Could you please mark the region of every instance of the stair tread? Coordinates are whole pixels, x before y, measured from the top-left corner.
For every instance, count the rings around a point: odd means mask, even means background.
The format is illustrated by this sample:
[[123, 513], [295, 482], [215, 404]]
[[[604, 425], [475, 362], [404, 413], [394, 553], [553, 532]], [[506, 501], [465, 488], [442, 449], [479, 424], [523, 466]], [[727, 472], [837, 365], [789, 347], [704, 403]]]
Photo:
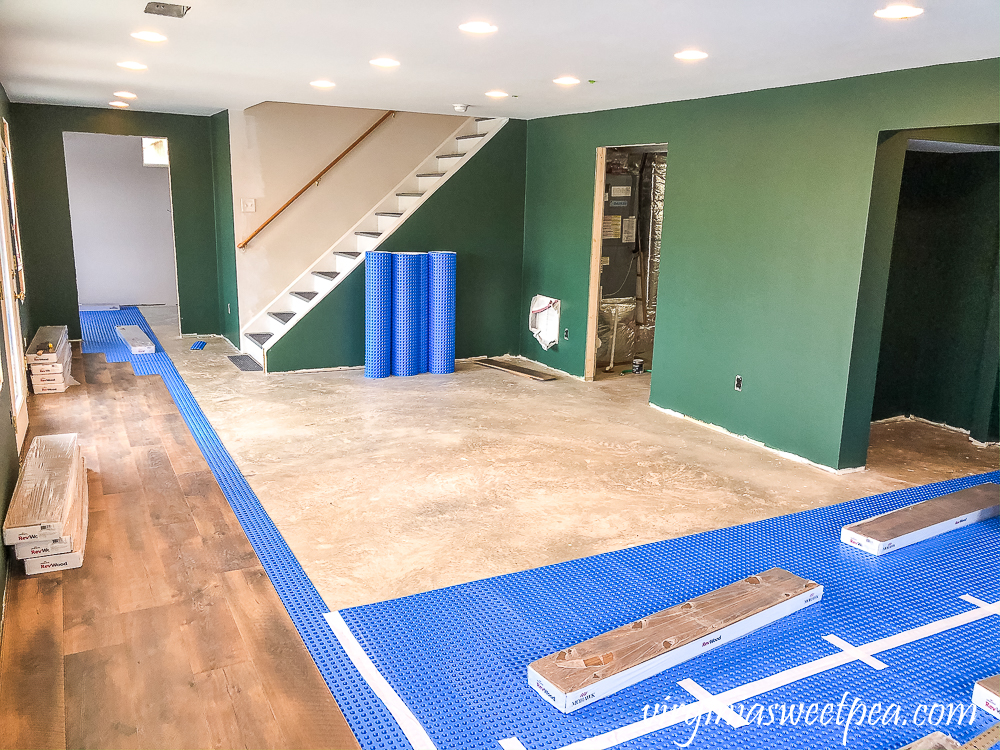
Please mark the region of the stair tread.
[[477, 122], [489, 121], [495, 119], [497, 119], [493, 117], [479, 117], [475, 118], [476, 123]]
[[431, 173], [422, 173], [415, 175], [419, 178], [424, 177], [440, 177], [445, 175], [447, 173], [441, 172], [433, 172]]
[[267, 332], [262, 332], [258, 333], [248, 333], [244, 335], [258, 346], [262, 347], [274, 334]]
[[420, 197], [425, 193], [419, 192], [402, 192], [394, 194], [399, 197]]
[[332, 280], [338, 277], [341, 273], [334, 271], [311, 271], [312, 275], [325, 279]]
[[287, 324], [291, 319], [295, 317], [295, 313], [290, 311], [286, 311], [282, 312], [268, 312], [269, 316], [277, 320], [283, 324]]
[[294, 291], [290, 293], [291, 295], [306, 301], [310, 301], [318, 295], [318, 292], [308, 291]]
[[346, 251], [338, 251], [333, 254], [338, 255], [344, 257], [353, 258], [358, 258], [361, 254], [360, 252]]
[[435, 157], [439, 159], [446, 158], [460, 158], [465, 156], [465, 153], [453, 153], [451, 154], [442, 154]]
[[381, 232], [365, 231], [358, 231], [354, 233], [357, 236], [376, 238], [381, 236]]
[[395, 217], [401, 217], [404, 212], [376, 212], [375, 214], [376, 216]]
[[456, 140], [466, 140], [470, 139], [483, 138], [487, 134], [469, 134], [467, 135], [456, 136]]

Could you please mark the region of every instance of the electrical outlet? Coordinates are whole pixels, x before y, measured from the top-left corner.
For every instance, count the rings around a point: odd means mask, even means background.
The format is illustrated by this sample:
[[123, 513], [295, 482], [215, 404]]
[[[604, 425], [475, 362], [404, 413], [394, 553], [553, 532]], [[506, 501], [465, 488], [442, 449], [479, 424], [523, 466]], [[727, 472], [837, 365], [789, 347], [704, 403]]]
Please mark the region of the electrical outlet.
[[743, 379], [741, 375], [736, 375], [735, 380], [735, 391], [742, 391]]
[[570, 337], [569, 330], [567, 327], [564, 331], [563, 335], [564, 339], [568, 341]]
[[254, 198], [241, 198], [241, 212], [246, 213], [253, 213], [256, 211]]

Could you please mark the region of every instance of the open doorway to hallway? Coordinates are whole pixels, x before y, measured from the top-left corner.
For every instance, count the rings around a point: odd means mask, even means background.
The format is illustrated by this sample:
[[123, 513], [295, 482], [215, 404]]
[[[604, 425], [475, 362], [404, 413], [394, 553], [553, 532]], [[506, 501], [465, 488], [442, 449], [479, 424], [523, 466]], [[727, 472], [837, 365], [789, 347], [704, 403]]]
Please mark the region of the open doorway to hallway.
[[666, 166], [666, 144], [600, 148], [597, 153], [588, 328], [585, 374], [587, 380], [617, 380], [623, 377], [643, 379], [642, 391], [648, 401], [650, 372], [652, 368]]
[[938, 463], [953, 470], [955, 476], [997, 469], [998, 413], [1000, 342], [998, 335], [998, 226], [997, 205], [1000, 198], [1000, 150], [999, 146], [915, 137], [909, 139], [903, 165], [889, 269], [872, 412], [872, 430], [868, 458], [868, 468], [897, 471], [906, 480]]
[[176, 262], [170, 184], [168, 143], [165, 138], [67, 132], [63, 134], [78, 295], [81, 307], [149, 304], [177, 306], [178, 302]]

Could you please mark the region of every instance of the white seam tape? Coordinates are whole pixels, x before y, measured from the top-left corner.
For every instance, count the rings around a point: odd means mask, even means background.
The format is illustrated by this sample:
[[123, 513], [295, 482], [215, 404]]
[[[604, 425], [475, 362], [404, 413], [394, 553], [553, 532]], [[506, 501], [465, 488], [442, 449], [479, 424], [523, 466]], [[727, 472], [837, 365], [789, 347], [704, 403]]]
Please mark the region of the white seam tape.
[[717, 711], [716, 706], [730, 706], [859, 659], [861, 655], [870, 657], [874, 654], [909, 644], [994, 615], [1000, 615], [1000, 602], [989, 604], [970, 595], [961, 595], [960, 599], [974, 605], [974, 609], [886, 637], [848, 651], [842, 650], [837, 653], [815, 660], [713, 696], [711, 701], [701, 700], [678, 707], [670, 711], [629, 724], [602, 734], [563, 746], [556, 750], [604, 750], [709, 712]]
[[418, 720], [377, 669], [351, 631], [339, 612], [329, 612], [324, 615], [333, 632], [355, 667], [375, 694], [384, 704], [397, 723], [414, 750], [438, 750]]
[[885, 669], [887, 665], [883, 662], [865, 653], [860, 649], [847, 642], [835, 635], [823, 635], [823, 639], [856, 659], [877, 670]]

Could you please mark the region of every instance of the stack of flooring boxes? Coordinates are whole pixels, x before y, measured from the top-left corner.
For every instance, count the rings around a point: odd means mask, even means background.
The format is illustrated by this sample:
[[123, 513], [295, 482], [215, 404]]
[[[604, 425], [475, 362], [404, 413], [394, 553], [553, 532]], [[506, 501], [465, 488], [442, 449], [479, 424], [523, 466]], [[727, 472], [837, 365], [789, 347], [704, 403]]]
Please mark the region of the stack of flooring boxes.
[[77, 384], [71, 377], [72, 351], [66, 326], [44, 326], [39, 328], [26, 353], [26, 361], [29, 365], [33, 392], [37, 394], [64, 392], [68, 386]]
[[3, 542], [13, 547], [16, 558], [24, 560], [26, 573], [30, 574], [82, 567], [88, 524], [88, 491], [85, 466], [75, 433], [59, 435], [37, 436], [31, 443], [3, 525]]

